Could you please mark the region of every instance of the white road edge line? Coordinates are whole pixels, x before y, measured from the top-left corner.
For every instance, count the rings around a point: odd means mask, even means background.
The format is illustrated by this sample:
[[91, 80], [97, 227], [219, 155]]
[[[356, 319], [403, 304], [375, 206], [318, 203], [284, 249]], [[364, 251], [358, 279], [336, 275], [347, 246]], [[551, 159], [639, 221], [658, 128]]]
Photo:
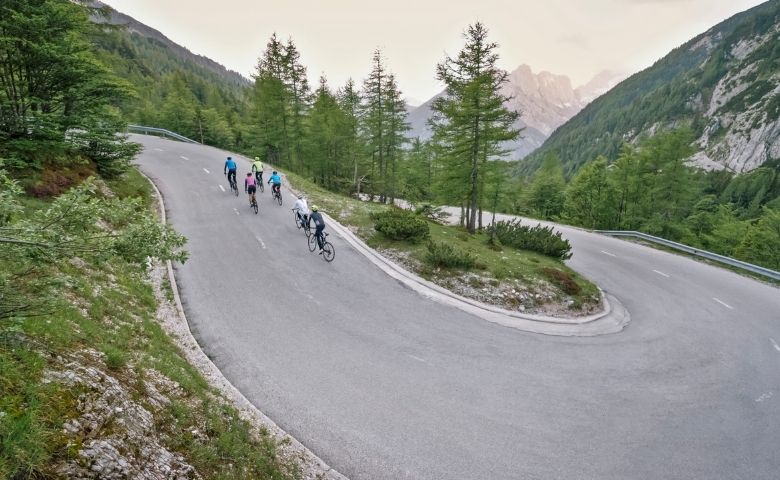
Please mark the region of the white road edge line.
[[234, 211], [236, 215], [240, 215], [240, 213], [237, 208], [234, 208]]
[[658, 274], [667, 278], [670, 278], [670, 275], [669, 275], [657, 270], [654, 270], [652, 271]]
[[160, 148], [154, 148], [154, 150], [160, 152], [164, 152], [164, 150]]
[[616, 255], [606, 251], [602, 250], [601, 249], [601, 253], [602, 253], [609, 256], [614, 257], [616, 257]]
[[780, 352], [780, 345], [772, 338], [770, 338], [771, 343], [772, 343], [774, 348], [779, 352]]
[[221, 192], [225, 192], [226, 191], [222, 185], [220, 185], [222, 184], [218, 185], [221, 190], [223, 191]]
[[265, 244], [260, 236], [256, 236], [256, 238], [259, 242], [264, 250], [265, 248], [266, 250], [266, 244]]
[[180, 158], [185, 160], [189, 160], [189, 158], [185, 156], [180, 156]]
[[714, 300], [727, 308], [733, 310], [734, 308], [726, 303], [715, 297], [712, 297], [713, 299]]
[[205, 173], [209, 174], [211, 172], [205, 168], [202, 169], [206, 172]]

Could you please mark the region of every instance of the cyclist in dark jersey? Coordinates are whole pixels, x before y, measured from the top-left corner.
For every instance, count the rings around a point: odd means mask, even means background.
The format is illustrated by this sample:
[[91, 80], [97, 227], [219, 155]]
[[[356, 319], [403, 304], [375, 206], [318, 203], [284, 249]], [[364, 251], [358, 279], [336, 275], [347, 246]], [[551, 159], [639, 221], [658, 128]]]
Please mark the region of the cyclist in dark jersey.
[[322, 215], [319, 211], [318, 205], [311, 205], [311, 213], [309, 216], [309, 225], [313, 221], [315, 225], [315, 236], [321, 255], [323, 252], [323, 243], [324, 239], [323, 235], [323, 231], [325, 227], [325, 223]]

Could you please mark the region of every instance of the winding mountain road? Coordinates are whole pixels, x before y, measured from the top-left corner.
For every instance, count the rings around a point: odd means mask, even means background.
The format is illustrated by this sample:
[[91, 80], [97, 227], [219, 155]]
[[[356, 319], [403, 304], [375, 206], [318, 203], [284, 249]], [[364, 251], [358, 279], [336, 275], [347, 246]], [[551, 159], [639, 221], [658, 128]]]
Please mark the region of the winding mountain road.
[[[146, 147], [137, 162], [162, 191], [171, 223], [189, 239], [190, 260], [175, 271], [193, 334], [223, 373], [257, 407], [340, 472], [352, 479], [778, 479], [780, 470], [780, 290], [723, 269], [628, 242], [561, 227], [575, 249], [569, 264], [621, 300], [633, 319], [622, 333], [596, 337], [552, 337], [505, 328], [424, 298], [387, 276], [335, 234], [330, 236], [338, 254], [331, 265], [307, 251], [305, 236], [293, 226], [289, 192], [282, 207], [271, 203], [269, 190], [260, 195], [260, 215], [251, 212], [244, 196], [230, 196], [222, 171], [225, 151], [145, 136], [132, 136]], [[239, 181], [249, 168], [240, 160]]]

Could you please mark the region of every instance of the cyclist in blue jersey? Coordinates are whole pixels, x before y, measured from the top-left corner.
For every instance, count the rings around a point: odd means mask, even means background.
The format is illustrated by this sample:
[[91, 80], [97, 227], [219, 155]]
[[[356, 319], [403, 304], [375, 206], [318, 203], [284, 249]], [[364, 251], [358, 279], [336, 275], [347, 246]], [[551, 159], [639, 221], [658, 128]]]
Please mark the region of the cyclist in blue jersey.
[[276, 171], [273, 172], [269, 179], [267, 183], [272, 185], [272, 193], [277, 193], [281, 196], [280, 190], [282, 183], [282, 179]]
[[224, 167], [224, 173], [227, 177], [229, 182], [231, 185], [236, 182], [236, 174], [237, 166], [235, 162], [231, 157], [227, 157]]

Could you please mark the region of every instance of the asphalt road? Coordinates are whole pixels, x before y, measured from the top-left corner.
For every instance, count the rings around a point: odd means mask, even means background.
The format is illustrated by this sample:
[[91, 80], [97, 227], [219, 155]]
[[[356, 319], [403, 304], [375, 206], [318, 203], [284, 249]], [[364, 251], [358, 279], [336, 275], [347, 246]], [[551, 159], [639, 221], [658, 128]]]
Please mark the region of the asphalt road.
[[[331, 265], [307, 251], [305, 236], [294, 227], [289, 192], [282, 207], [271, 203], [269, 190], [260, 195], [260, 215], [253, 215], [244, 196], [230, 196], [223, 173], [224, 151], [149, 137], [135, 136], [146, 148], [137, 161], [163, 192], [171, 223], [188, 238], [191, 259], [176, 272], [187, 315], [196, 338], [228, 379], [268, 416], [350, 479], [780, 479], [780, 290], [723, 269], [620, 240], [563, 228], [575, 249], [570, 265], [619, 298], [630, 312], [632, 323], [620, 334], [586, 338], [552, 337], [502, 327], [421, 297], [385, 275], [335, 234], [330, 236], [338, 254]], [[239, 163], [239, 180], [249, 169]]]

